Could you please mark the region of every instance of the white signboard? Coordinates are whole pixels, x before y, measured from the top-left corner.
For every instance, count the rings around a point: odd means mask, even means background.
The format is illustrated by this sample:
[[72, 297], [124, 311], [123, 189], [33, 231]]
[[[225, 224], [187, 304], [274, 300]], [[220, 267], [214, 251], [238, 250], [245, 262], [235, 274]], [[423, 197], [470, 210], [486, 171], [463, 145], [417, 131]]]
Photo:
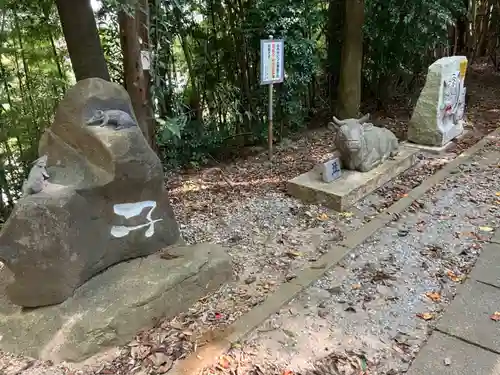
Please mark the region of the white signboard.
[[271, 84], [283, 82], [284, 78], [284, 43], [283, 39], [268, 39], [264, 40], [261, 40], [261, 85]]
[[142, 50], [141, 53], [141, 62], [143, 70], [150, 70], [150, 61], [151, 63], [150, 52], [147, 50]]
[[335, 158], [321, 165], [321, 176], [324, 182], [328, 183], [340, 178], [341, 174], [341, 171], [340, 162], [339, 158]]

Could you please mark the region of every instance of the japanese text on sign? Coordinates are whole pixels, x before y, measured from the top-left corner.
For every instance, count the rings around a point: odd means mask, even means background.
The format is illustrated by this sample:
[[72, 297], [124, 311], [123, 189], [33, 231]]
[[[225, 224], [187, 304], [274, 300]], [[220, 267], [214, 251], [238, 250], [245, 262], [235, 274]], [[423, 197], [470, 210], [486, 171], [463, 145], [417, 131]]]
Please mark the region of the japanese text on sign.
[[281, 39], [269, 39], [265, 40], [261, 40], [261, 84], [267, 84], [283, 82], [284, 76], [284, 41]]

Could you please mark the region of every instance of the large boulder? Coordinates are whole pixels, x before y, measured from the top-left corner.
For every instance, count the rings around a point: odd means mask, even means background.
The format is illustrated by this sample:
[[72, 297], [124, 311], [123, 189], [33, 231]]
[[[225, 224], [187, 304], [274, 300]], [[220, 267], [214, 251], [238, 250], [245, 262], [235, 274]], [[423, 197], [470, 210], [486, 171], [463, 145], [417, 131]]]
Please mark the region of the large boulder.
[[443, 146], [463, 133], [463, 121], [465, 106], [465, 98], [466, 90], [464, 83], [467, 66], [467, 58], [463, 56], [443, 57], [430, 65], [424, 87], [416, 104], [408, 129], [408, 140], [414, 143], [429, 146]]
[[96, 78], [90, 78], [79, 82], [69, 90], [57, 109], [54, 122], [43, 134], [39, 147], [39, 156], [47, 156], [46, 169], [50, 178], [42, 191], [24, 197], [19, 200], [0, 234], [0, 260], [14, 273], [14, 279], [7, 287], [7, 293], [12, 302], [20, 306], [35, 307], [60, 303], [72, 295], [75, 289], [93, 276], [112, 265], [125, 260], [148, 255], [178, 242], [180, 234], [164, 185], [164, 176], [160, 160], [147, 143], [138, 126], [131, 126], [118, 129], [114, 126], [92, 126], [86, 125], [99, 111], [120, 110], [137, 123], [127, 92], [121, 86]]

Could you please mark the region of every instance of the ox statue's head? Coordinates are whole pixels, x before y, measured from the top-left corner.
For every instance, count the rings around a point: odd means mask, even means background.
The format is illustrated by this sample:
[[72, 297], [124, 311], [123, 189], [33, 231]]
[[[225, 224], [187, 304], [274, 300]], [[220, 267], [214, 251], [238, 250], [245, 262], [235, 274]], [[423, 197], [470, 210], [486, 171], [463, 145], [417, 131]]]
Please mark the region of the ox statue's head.
[[333, 116], [333, 122], [330, 122], [328, 125], [336, 130], [338, 139], [340, 141], [346, 145], [349, 151], [354, 152], [358, 151], [362, 148], [362, 144], [364, 136], [364, 127], [372, 124], [365, 124], [370, 115], [368, 113], [359, 119], [351, 118], [340, 120]]

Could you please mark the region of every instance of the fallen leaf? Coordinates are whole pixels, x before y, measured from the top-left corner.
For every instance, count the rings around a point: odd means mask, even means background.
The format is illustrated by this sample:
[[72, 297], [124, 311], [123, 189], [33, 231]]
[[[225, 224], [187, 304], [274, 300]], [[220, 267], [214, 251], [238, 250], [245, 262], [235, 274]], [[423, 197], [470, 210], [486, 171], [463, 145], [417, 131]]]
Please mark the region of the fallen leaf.
[[138, 345], [131, 348], [131, 355], [133, 359], [137, 359], [142, 360], [146, 358], [150, 353], [151, 349], [149, 346], [142, 345]]
[[397, 345], [394, 345], [392, 346], [393, 350], [394, 350], [399, 353], [401, 354], [405, 354], [405, 351]]
[[284, 370], [281, 375], [294, 375], [293, 371], [289, 370]]
[[171, 321], [173, 322], [170, 322], [170, 326], [174, 329], [181, 330], [183, 329], [183, 325], [179, 322], [175, 321]]
[[426, 297], [430, 299], [435, 302], [439, 302], [441, 299], [441, 295], [439, 293], [435, 292], [429, 292], [425, 293]]
[[320, 214], [317, 218], [319, 220], [324, 221], [329, 219], [329, 216], [325, 213]]
[[473, 232], [469, 231], [465, 232], [456, 232], [456, 236], [457, 238], [464, 237], [476, 237], [477, 239], [477, 235]]
[[219, 366], [224, 369], [228, 369], [230, 366], [231, 365], [230, 358], [227, 357], [227, 356], [223, 356], [219, 358], [218, 364]]
[[361, 369], [364, 371], [368, 370], [367, 369], [367, 362], [365, 358], [361, 358]]
[[341, 212], [339, 215], [342, 217], [348, 218], [353, 216], [353, 213], [351, 212]]
[[460, 276], [456, 275], [453, 271], [449, 270], [448, 272], [447, 270], [447, 274], [450, 279], [455, 282], [462, 282], [465, 278], [466, 277], [462, 275]]
[[431, 320], [435, 318], [435, 314], [434, 313], [430, 313], [426, 312], [427, 313], [417, 313], [416, 316], [426, 321], [427, 321]]
[[498, 311], [494, 312], [491, 316], [490, 314], [490, 319], [496, 321], [500, 321], [500, 312]]
[[231, 349], [241, 349], [242, 347], [242, 345], [240, 343], [236, 342], [232, 343], [231, 344]]
[[301, 252], [293, 251], [288, 251], [284, 253], [286, 254], [286, 255], [291, 258], [297, 258], [302, 256], [303, 254]]
[[158, 368], [156, 372], [159, 374], [163, 374], [168, 372], [172, 367], [173, 366], [173, 362], [171, 359], [170, 361], [159, 367]]
[[496, 196], [500, 196], [500, 191], [498, 192], [495, 193]]
[[351, 286], [353, 287], [351, 288], [356, 290], [361, 288], [361, 284], [354, 284]]
[[479, 227], [479, 230], [483, 232], [489, 232], [493, 231], [493, 228], [486, 226], [483, 226]]
[[171, 361], [170, 357], [166, 354], [161, 352], [155, 352], [148, 357], [154, 365], [154, 366], [158, 367], [162, 365]]

